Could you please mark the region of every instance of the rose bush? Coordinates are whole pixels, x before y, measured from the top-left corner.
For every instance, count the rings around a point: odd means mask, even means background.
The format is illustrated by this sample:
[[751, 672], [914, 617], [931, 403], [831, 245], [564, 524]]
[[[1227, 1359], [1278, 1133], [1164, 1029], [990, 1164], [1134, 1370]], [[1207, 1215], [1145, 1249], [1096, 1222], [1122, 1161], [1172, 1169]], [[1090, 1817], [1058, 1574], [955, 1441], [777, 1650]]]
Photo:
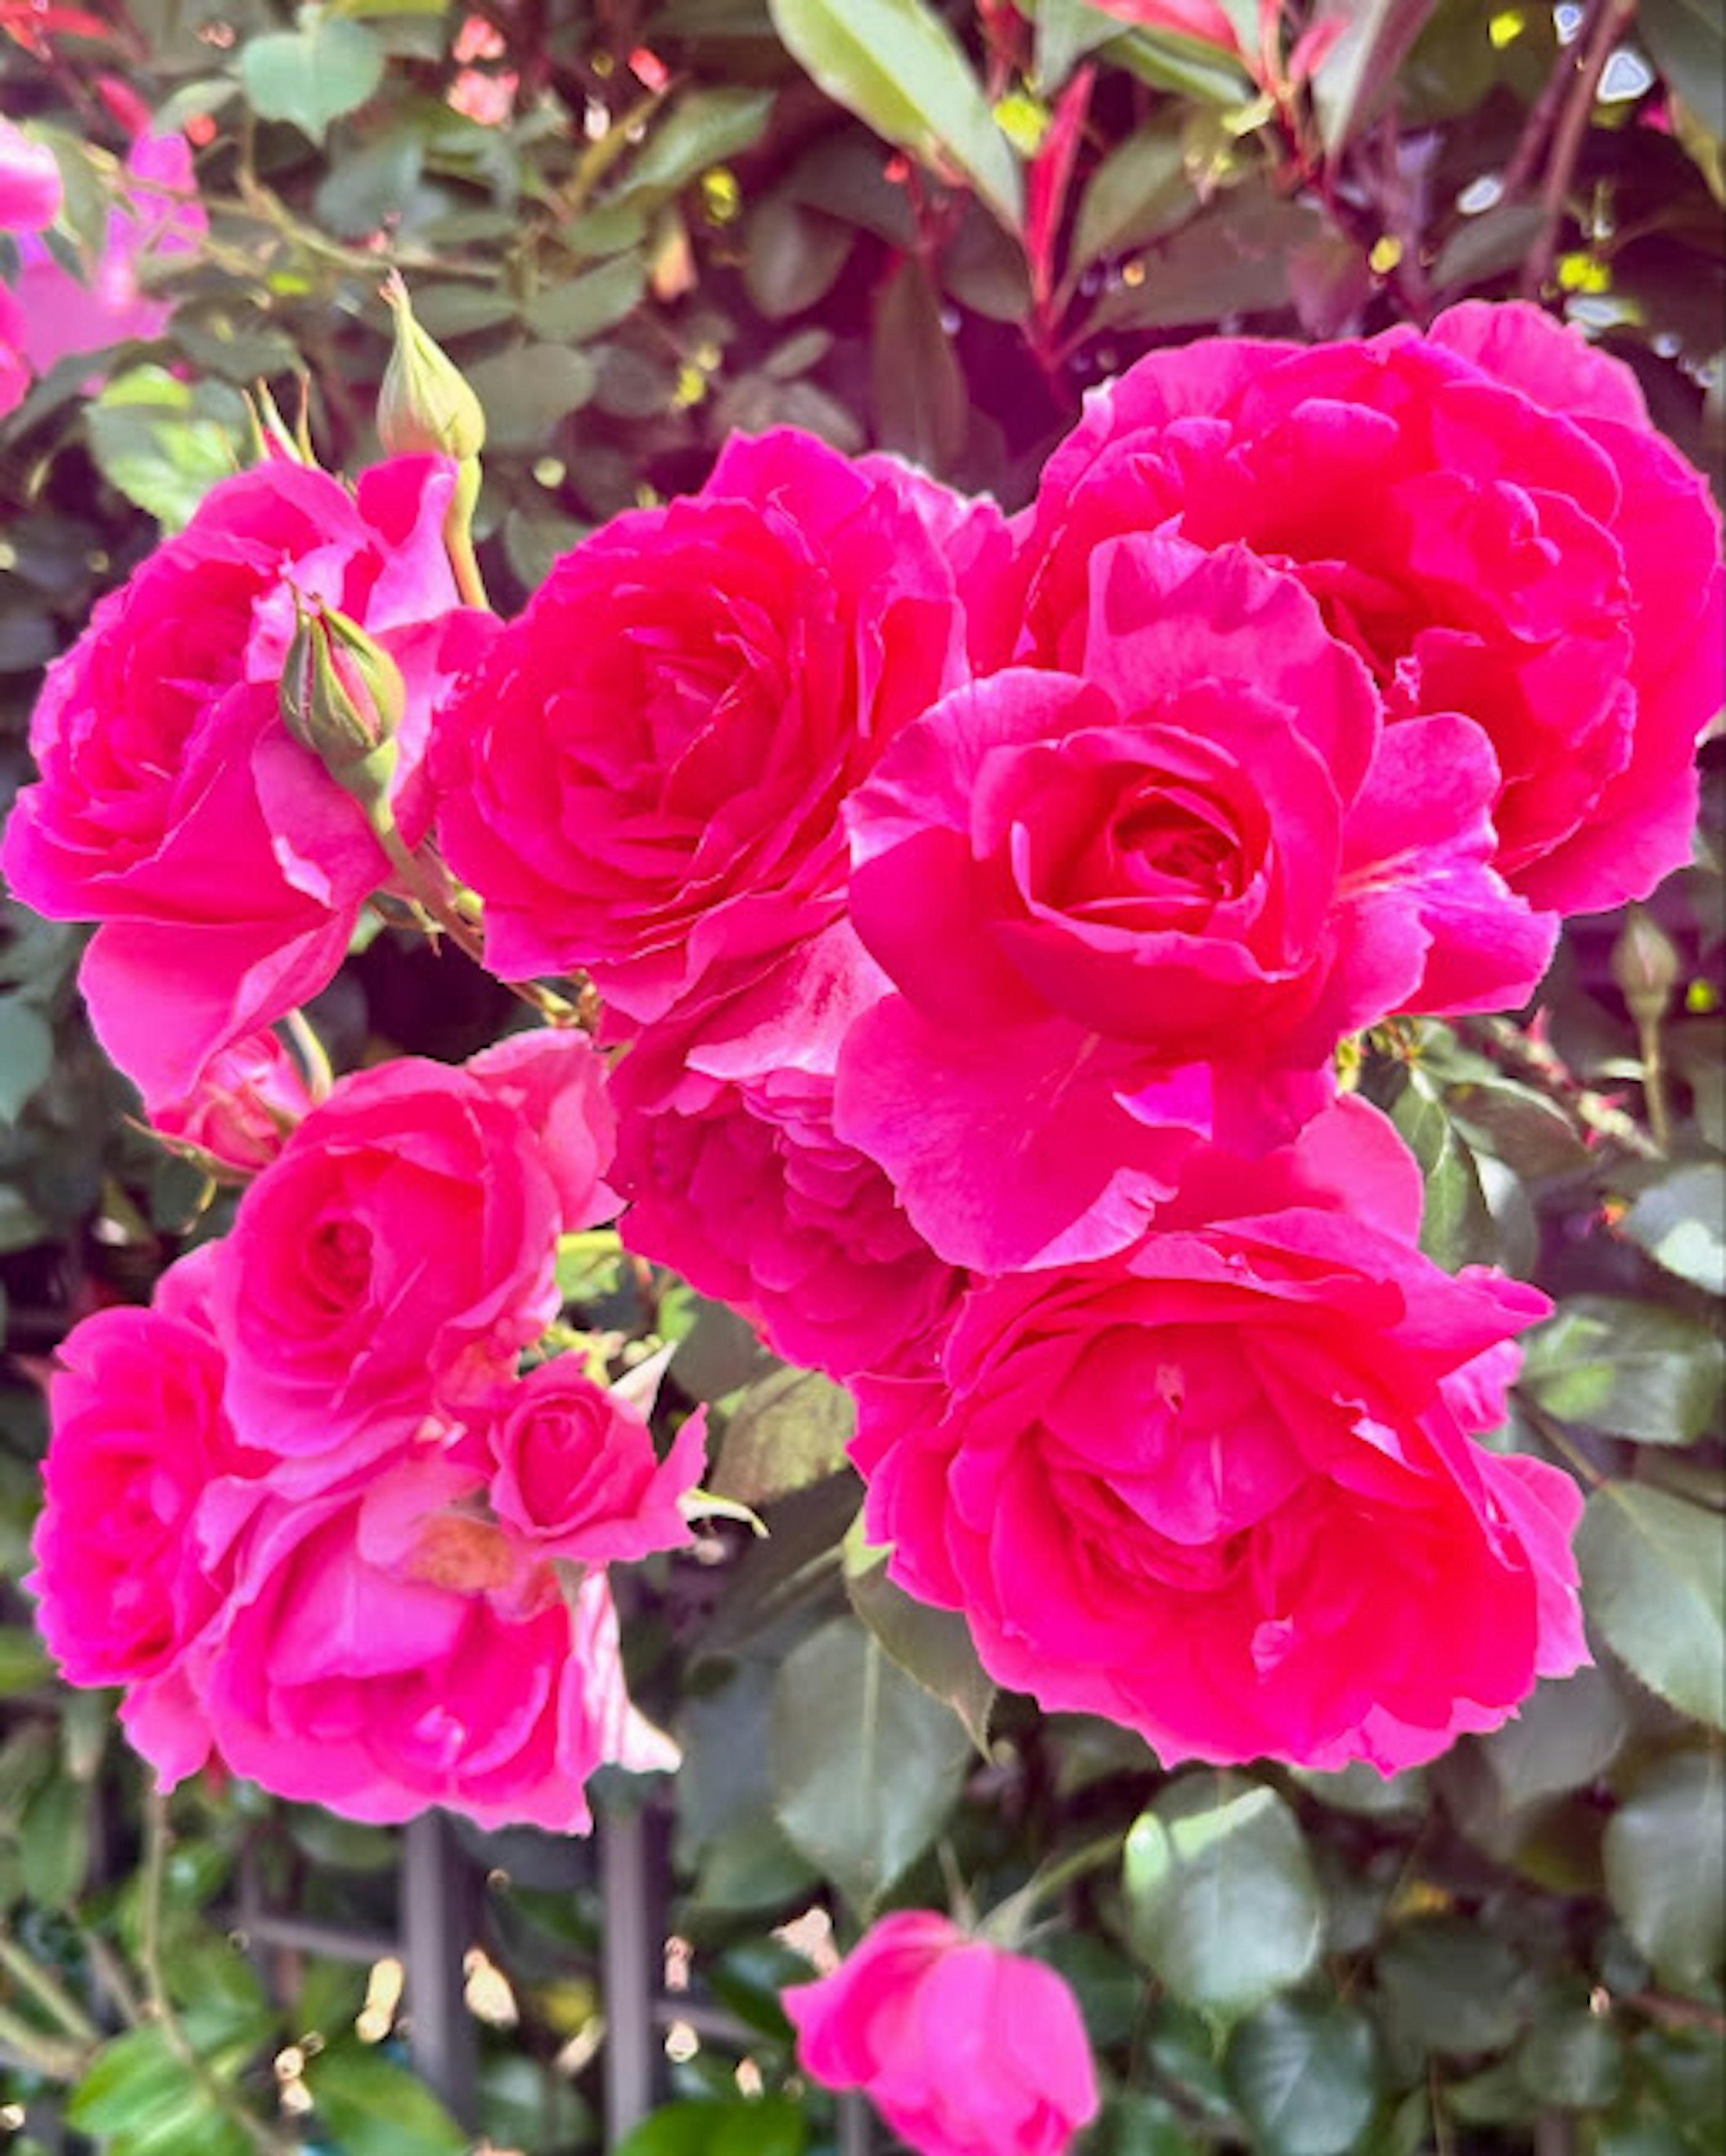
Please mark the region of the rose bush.
[[961, 1304], [936, 1381], [865, 1380], [854, 1456], [868, 1479], [871, 1534], [893, 1547], [893, 1576], [919, 1598], [963, 1611], [990, 1674], [1052, 1708], [1094, 1712], [1142, 1732], [1164, 1762], [1279, 1758], [1321, 1769], [1366, 1758], [1388, 1774], [1438, 1754], [1462, 1731], [1495, 1727], [1521, 1704], [1539, 1675], [1567, 1675], [1585, 1659], [1568, 1540], [1581, 1506], [1574, 1482], [1554, 1467], [1475, 1446], [1460, 1418], [1492, 1393], [1477, 1361], [1544, 1312], [1544, 1296], [1498, 1275], [1446, 1276], [1414, 1248], [1422, 1195], [1418, 1172], [1390, 1127], [1362, 1103], [1344, 1101], [1315, 1120], [1289, 1151], [1247, 1164], [1215, 1152], [1196, 1158], [1177, 1200], [1139, 1242], [1103, 1262], [982, 1284]]
[[1393, 720], [1460, 711], [1486, 730], [1500, 766], [1496, 865], [1536, 906], [1574, 914], [1641, 897], [1689, 857], [1697, 738], [1721, 705], [1723, 643], [1719, 521], [1702, 479], [1651, 426], [1633, 375], [1533, 307], [1468, 303], [1442, 314], [1425, 336], [1401, 326], [1371, 340], [1316, 347], [1222, 338], [1153, 354], [1101, 391], [1044, 470], [1022, 556], [1027, 595], [1022, 657], [1068, 666], [1088, 636], [1092, 554], [1110, 536], [1169, 526], [1206, 548], [1241, 542], [1307, 584], [1333, 629], [1373, 666]]
[[965, 1934], [945, 1916], [925, 1909], [896, 1912], [876, 1922], [835, 1974], [782, 1993], [782, 2005], [798, 2032], [799, 2062], [827, 2087], [862, 2089], [895, 2133], [919, 2156], [1062, 2156], [1098, 2109], [1095, 2076], [1082, 2020], [1071, 1990], [1052, 1969]]

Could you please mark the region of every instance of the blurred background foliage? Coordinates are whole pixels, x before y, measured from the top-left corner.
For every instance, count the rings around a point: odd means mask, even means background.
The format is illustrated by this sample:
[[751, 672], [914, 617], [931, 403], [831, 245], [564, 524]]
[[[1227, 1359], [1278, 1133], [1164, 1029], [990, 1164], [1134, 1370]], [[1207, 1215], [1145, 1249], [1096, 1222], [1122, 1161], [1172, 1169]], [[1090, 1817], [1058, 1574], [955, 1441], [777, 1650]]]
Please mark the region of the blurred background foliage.
[[[72, 983], [81, 936], [9, 908], [0, 950], [0, 1265], [9, 1348], [0, 1397], [0, 2128], [23, 2156], [85, 2146], [128, 2156], [441, 2156], [481, 2133], [498, 2149], [794, 2156], [862, 2144], [795, 2076], [776, 1988], [808, 1967], [794, 1946], [887, 1904], [1035, 1897], [1033, 1943], [1077, 1988], [1110, 2095], [1094, 2154], [1708, 2156], [1725, 2146], [1725, 1482], [1719, 1430], [1726, 1120], [1718, 988], [1726, 771], [1713, 742], [1694, 867], [1629, 916], [1574, 923], [1537, 1010], [1512, 1019], [1392, 1028], [1364, 1043], [1358, 1082], [1393, 1115], [1428, 1175], [1427, 1247], [1446, 1265], [1495, 1259], [1559, 1300], [1531, 1348], [1507, 1443], [1565, 1464], [1590, 1491], [1580, 1548], [1596, 1666], [1419, 1774], [1163, 1772], [1136, 1738], [991, 1693], [956, 1621], [909, 1604], [857, 1542], [842, 1396], [768, 1359], [737, 1321], [588, 1236], [567, 1253], [565, 1286], [582, 1323], [674, 1342], [681, 1396], [716, 1404], [719, 1491], [762, 1512], [768, 1538], [722, 1522], [649, 1575], [629, 1626], [634, 1685], [686, 1747], [681, 1775], [610, 1790], [658, 1852], [653, 1975], [673, 2001], [657, 2112], [623, 2140], [604, 2127], [599, 1876], [590, 1845], [460, 1831], [478, 1889], [466, 1994], [480, 2021], [477, 2117], [460, 2125], [405, 2063], [394, 1938], [402, 1837], [208, 1784], [152, 1804], [101, 1698], [54, 1684], [21, 1594], [45, 1428], [39, 1384], [67, 1327], [105, 1301], [133, 1299], [229, 1205], [141, 1132], [84, 1026]], [[0, 110], [55, 151], [66, 208], [41, 242], [0, 238], [0, 275], [46, 260], [73, 315], [121, 254], [145, 321], [96, 307], [0, 426], [0, 756], [9, 798], [41, 670], [109, 589], [249, 450], [244, 392], [262, 379], [334, 470], [366, 462], [389, 334], [381, 277], [391, 264], [485, 401], [491, 431], [476, 530], [493, 597], [512, 611], [559, 552], [614, 511], [699, 485], [727, 432], [793, 422], [850, 451], [883, 446], [1018, 507], [1086, 387], [1160, 342], [1242, 328], [1298, 337], [1366, 332], [1470, 295], [1538, 297], [1634, 367], [1658, 424], [1719, 483], [1726, 413], [1725, 66], [1715, 0], [1221, 0], [931, 6], [930, 0], [342, 0], [291, 11], [265, 0], [0, 0]], [[465, 962], [379, 927], [312, 1014], [339, 1067], [401, 1051], [460, 1057], [501, 1029], [507, 998]], [[198, 208], [126, 176], [134, 133], [185, 136]], [[248, 1908], [292, 1912], [301, 1943], [243, 1950]], [[359, 1940], [357, 1963], [321, 1951], [331, 1927]], [[604, 2001], [614, 2037], [648, 1999]]]

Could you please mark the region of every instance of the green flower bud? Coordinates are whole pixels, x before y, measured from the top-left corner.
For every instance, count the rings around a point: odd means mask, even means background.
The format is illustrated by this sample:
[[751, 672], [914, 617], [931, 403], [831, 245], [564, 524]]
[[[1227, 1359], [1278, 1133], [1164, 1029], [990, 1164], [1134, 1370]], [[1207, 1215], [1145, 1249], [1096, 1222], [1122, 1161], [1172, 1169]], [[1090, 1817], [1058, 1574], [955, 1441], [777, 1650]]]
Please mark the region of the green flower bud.
[[1652, 916], [1641, 906], [1631, 906], [1610, 954], [1610, 975], [1626, 1000], [1633, 1019], [1640, 1028], [1656, 1027], [1665, 1014], [1682, 968], [1679, 952]]
[[440, 454], [464, 462], [477, 456], [485, 444], [485, 424], [482, 406], [455, 365], [415, 321], [405, 285], [393, 273], [383, 290], [395, 319], [395, 342], [379, 393], [376, 427], [383, 446], [389, 454]]
[[388, 800], [399, 754], [394, 737], [405, 711], [406, 690], [400, 671], [388, 654], [352, 619], [317, 601], [309, 608], [301, 602], [280, 689], [280, 706], [284, 723], [292, 737], [320, 757], [333, 780], [362, 804], [376, 829], [393, 824]]

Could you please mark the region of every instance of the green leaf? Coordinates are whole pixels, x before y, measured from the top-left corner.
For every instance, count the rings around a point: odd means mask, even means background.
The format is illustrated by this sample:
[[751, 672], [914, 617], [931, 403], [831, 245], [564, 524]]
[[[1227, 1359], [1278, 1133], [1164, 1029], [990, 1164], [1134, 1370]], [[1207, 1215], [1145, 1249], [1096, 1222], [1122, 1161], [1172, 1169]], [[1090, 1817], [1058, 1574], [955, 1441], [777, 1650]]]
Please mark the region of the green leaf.
[[594, 395], [598, 376], [593, 362], [586, 352], [547, 344], [529, 344], [478, 361], [464, 371], [486, 415], [488, 444], [498, 449], [523, 451], [543, 449], [553, 428], [562, 418], [583, 408]]
[[1687, 1752], [1661, 1758], [1645, 1769], [1605, 1830], [1603, 1853], [1607, 1895], [1631, 1938], [1665, 1982], [1683, 1986], [1703, 1985], [1717, 1976], [1726, 1952], [1726, 1768], [1718, 1753]]
[[1118, 38], [1122, 33], [1122, 20], [1080, 0], [1036, 0], [1035, 85], [1045, 98], [1051, 98], [1061, 87], [1079, 60], [1092, 51]]
[[647, 143], [609, 200], [613, 203], [643, 198], [662, 201], [678, 192], [706, 171], [752, 146], [765, 129], [773, 101], [773, 92], [738, 86], [692, 90], [682, 97], [666, 118], [656, 123]]
[[317, 2116], [347, 2156], [466, 2156], [470, 2137], [420, 2079], [371, 2050], [333, 2045], [309, 2064], [306, 2076]]
[[892, 272], [876, 295], [871, 342], [871, 372], [881, 445], [939, 475], [950, 471], [963, 451], [969, 424], [970, 398], [929, 272], [917, 256], [907, 256]]
[[1716, 0], [1642, 0], [1636, 16], [1636, 30], [1671, 87], [1717, 140], [1726, 138], [1726, 22]]
[[1444, 291], [1469, 290], [1487, 282], [1521, 264], [1544, 227], [1546, 214], [1539, 203], [1510, 199], [1460, 223], [1441, 248], [1431, 273], [1435, 287]]
[[1611, 1764], [1629, 1732], [1629, 1722], [1617, 1686], [1605, 1670], [1585, 1666], [1567, 1680], [1542, 1682], [1514, 1718], [1481, 1740], [1481, 1748], [1507, 1809], [1513, 1811], [1590, 1784]]
[[1600, 1637], [1644, 1684], [1674, 1707], [1718, 1728], [1726, 1727], [1726, 1536], [1720, 1517], [1699, 1506], [1642, 1483], [1617, 1481], [1599, 1488], [1590, 1499], [1574, 1545], [1581, 1570], [1584, 1607]]
[[1415, 1070], [1391, 1110], [1391, 1119], [1420, 1165], [1425, 1185], [1420, 1242], [1420, 1250], [1451, 1272], [1469, 1263], [1491, 1261], [1497, 1255], [1497, 1239], [1477, 1163], [1425, 1075]]
[[817, 304], [833, 286], [855, 242], [855, 229], [781, 194], [772, 194], [753, 207], [745, 224], [742, 275], [751, 300], [760, 313], [777, 321]]
[[52, 1665], [43, 1645], [33, 1632], [21, 1626], [0, 1626], [0, 1697], [11, 1697], [33, 1689], [48, 1680], [52, 1672]]
[[579, 343], [616, 326], [636, 309], [646, 290], [646, 271], [640, 257], [625, 254], [537, 295], [527, 308], [527, 320], [536, 336], [554, 343]]
[[1328, 19], [1343, 23], [1343, 32], [1326, 57], [1312, 82], [1312, 94], [1327, 151], [1333, 160], [1376, 114], [1395, 77], [1437, 4], [1437, 0], [1333, 0], [1327, 11]]
[[1464, 1918], [1442, 1916], [1414, 1920], [1391, 1935], [1377, 1958], [1379, 1984], [1396, 2031], [1425, 2050], [1452, 2056], [1497, 2051], [1513, 2040], [1522, 2023], [1521, 1964], [1508, 1946]]
[[1273, 1999], [1235, 2030], [1226, 2060], [1230, 2084], [1256, 2137], [1254, 2146], [1261, 2156], [1342, 2156], [1364, 2128], [1374, 2108], [1378, 2081], [1377, 2046], [1372, 2022], [1361, 2010], [1339, 2003]]
[[800, 2156], [807, 2143], [807, 2127], [801, 2107], [784, 2097], [773, 2097], [754, 2099], [693, 2098], [662, 2107], [640, 2123], [616, 2148], [616, 2156]]
[[1595, 2109], [1613, 2102], [1619, 2092], [1623, 2076], [1623, 2042], [1619, 2030], [1608, 2020], [1580, 2006], [1547, 2014], [1536, 2022], [1515, 2054], [1515, 2069], [1529, 2094], [1545, 2108], [1579, 2111]]
[[830, 1875], [855, 1906], [866, 1912], [932, 1842], [957, 1799], [970, 1751], [954, 1716], [895, 1666], [875, 1636], [852, 1619], [835, 1620], [802, 1643], [784, 1663], [775, 1689], [771, 1746], [775, 1815], [795, 1846]]
[[1196, 198], [1187, 172], [1183, 126], [1166, 118], [1148, 125], [1115, 146], [1098, 166], [1086, 190], [1077, 213], [1071, 266], [1080, 270], [1104, 255], [1124, 253], [1155, 238], [1190, 213]]
[[1716, 1295], [1726, 1295], [1726, 1164], [1699, 1161], [1677, 1168], [1638, 1197], [1621, 1224], [1621, 1230], [1667, 1272]]
[[20, 1825], [19, 1847], [31, 1898], [47, 1907], [68, 1907], [79, 1897], [89, 1876], [91, 1852], [90, 1794], [58, 1774], [39, 1786], [26, 1804]]
[[239, 76], [248, 100], [259, 118], [290, 121], [316, 143], [322, 144], [330, 123], [357, 110], [375, 94], [383, 78], [385, 51], [376, 37], [362, 25], [335, 17], [309, 16], [295, 31], [271, 33], [249, 39], [240, 54]]
[[1003, 223], [1016, 232], [1023, 221], [1023, 185], [1020, 168], [965, 54], [941, 17], [921, 0], [769, 0], [773, 18], [782, 41], [823, 90], [881, 135], [936, 169], [952, 167], [965, 176]]
[[52, 1072], [54, 1060], [54, 1039], [51, 1028], [41, 1014], [16, 994], [0, 999], [0, 1122], [13, 1123]]
[[1214, 44], [1172, 31], [1138, 30], [1115, 40], [1109, 48], [1108, 59], [1158, 90], [1169, 90], [1225, 113], [1236, 111], [1252, 96], [1252, 86], [1241, 62]]
[[244, 399], [229, 386], [215, 382], [187, 383], [156, 365], [132, 368], [109, 382], [85, 413], [91, 451], [105, 477], [127, 498], [157, 518], [167, 532], [177, 531], [187, 523], [209, 489], [239, 470], [248, 424]]
[[1602, 1295], [1567, 1298], [1548, 1323], [1526, 1338], [1519, 1388], [1546, 1410], [1564, 1419], [1642, 1443], [1677, 1445], [1690, 1444], [1713, 1427], [1726, 1378], [1726, 1347], [1712, 1330], [1682, 1313], [1652, 1304]]
[[714, 1494], [753, 1507], [821, 1481], [845, 1466], [846, 1449], [855, 1427], [855, 1409], [849, 1393], [817, 1373], [780, 1366], [752, 1383], [731, 1412], [717, 1466], [706, 1485]]
[[980, 1664], [968, 1626], [959, 1613], [931, 1608], [903, 1591], [891, 1580], [885, 1556], [847, 1575], [846, 1584], [854, 1611], [902, 1670], [933, 1697], [948, 1705], [958, 1716], [979, 1752], [988, 1756], [988, 1725], [997, 1689]]
[[1227, 1775], [1186, 1777], [1164, 1791], [1133, 1826], [1125, 1847], [1124, 1876], [1130, 1942], [1144, 1961], [1180, 1999], [1219, 2019], [1234, 2019], [1302, 1979], [1318, 1956], [1325, 1918], [1323, 1899], [1295, 1817], [1275, 1791]]
[[1143, 276], [1121, 284], [1104, 295], [1092, 320], [1092, 328], [1152, 329], [1213, 323], [1227, 313], [1256, 314], [1285, 310], [1290, 305], [1289, 259], [1315, 239], [1327, 237], [1329, 230], [1319, 213], [1301, 203], [1277, 201], [1261, 191], [1243, 187], [1188, 222], [1138, 260]]
[[1560, 1107], [1532, 1087], [1495, 1076], [1483, 1081], [1471, 1078], [1446, 1084], [1444, 1095], [1446, 1106], [1472, 1147], [1500, 1159], [1520, 1175], [1533, 1177], [1565, 1173], [1586, 1163], [1587, 1150], [1574, 1123]]

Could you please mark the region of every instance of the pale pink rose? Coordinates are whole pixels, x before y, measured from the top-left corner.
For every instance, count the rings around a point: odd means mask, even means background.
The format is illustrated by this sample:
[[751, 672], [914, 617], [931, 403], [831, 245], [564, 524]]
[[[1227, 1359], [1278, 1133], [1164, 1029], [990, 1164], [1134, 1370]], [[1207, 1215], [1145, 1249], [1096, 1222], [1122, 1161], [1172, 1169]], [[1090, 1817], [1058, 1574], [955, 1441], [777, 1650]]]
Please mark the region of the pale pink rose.
[[863, 2090], [891, 2128], [918, 2156], [1063, 2156], [1099, 2109], [1094, 2070], [1082, 2019], [1071, 1990], [1053, 1969], [963, 1933], [943, 1914], [902, 1910], [878, 1920], [835, 1974], [780, 1994], [783, 2007], [798, 2031], [798, 2059], [804, 2071], [826, 2087]]
[[705, 1455], [705, 1409], [685, 1420], [665, 1461], [659, 1461], [646, 1420], [626, 1399], [586, 1376], [572, 1354], [541, 1364], [520, 1382], [501, 1388], [469, 1424], [493, 1466], [488, 1493], [492, 1512], [520, 1547], [538, 1557], [591, 1565], [634, 1559], [687, 1543], [690, 1534], [679, 1502], [700, 1480]]
[[0, 231], [13, 233], [39, 230], [52, 223], [59, 213], [63, 191], [58, 165], [51, 149], [31, 141], [15, 126], [0, 116]]
[[1461, 712], [1486, 731], [1499, 766], [1496, 867], [1536, 905], [1567, 913], [1602, 909], [1639, 896], [1689, 858], [1696, 804], [1694, 744], [1720, 706], [1723, 651], [1718, 519], [1702, 477], [1651, 426], [1632, 374], [1531, 306], [1470, 302], [1441, 316], [1425, 336], [1400, 326], [1372, 340], [1313, 348], [1219, 338], [1154, 353], [1092, 397], [1082, 421], [1046, 465], [1021, 562], [1027, 589], [1023, 658], [1069, 667], [1086, 643], [1097, 549], [1122, 532], [1174, 530], [1207, 549], [1240, 541], [1307, 584], [1331, 625], [1373, 667], [1393, 721]]
[[559, 1060], [570, 1101], [593, 1121], [586, 1176], [572, 1181], [569, 1157], [553, 1158], [556, 1134], [569, 1117], [562, 1102], [537, 1127], [487, 1078], [484, 1059], [467, 1070], [408, 1058], [340, 1081], [242, 1199], [218, 1285], [217, 1320], [229, 1362], [227, 1401], [236, 1423], [290, 1459], [383, 1448], [415, 1430], [434, 1411], [482, 1399], [557, 1313], [556, 1239], [608, 1216], [613, 1200], [598, 1178], [610, 1131], [598, 1060], [583, 1037], [557, 1034], [543, 1050]]
[[217, 485], [189, 524], [98, 605], [86, 633], [50, 670], [32, 721], [31, 743], [42, 777], [20, 793], [0, 848], [0, 865], [16, 895], [49, 917], [100, 921], [80, 978], [99, 1037], [152, 1106], [184, 1100], [212, 1057], [317, 993], [337, 970], [365, 901], [393, 872], [359, 806], [285, 730], [278, 689], [295, 622], [294, 591], [342, 610], [391, 651], [408, 689], [393, 801], [397, 821], [409, 845], [424, 835], [430, 810], [419, 762], [434, 702], [458, 670], [474, 662], [494, 625], [488, 616], [458, 610], [441, 530], [455, 474], [443, 459], [399, 459], [371, 469], [352, 491], [323, 472], [275, 460]]
[[1164, 1762], [1273, 1758], [1325, 1770], [1365, 1759], [1388, 1774], [1436, 1756], [1460, 1733], [1497, 1727], [1544, 1675], [1565, 1675], [1585, 1659], [1569, 1542], [1582, 1501], [1569, 1476], [1532, 1460], [1504, 1460], [1473, 1445], [1457, 1413], [1471, 1396], [1455, 1379], [1549, 1307], [1536, 1291], [1486, 1272], [1451, 1279], [1416, 1251], [1420, 1177], [1386, 1121], [1352, 1099], [1316, 1120], [1292, 1149], [1251, 1163], [1203, 1155], [1152, 1233], [1097, 1264], [981, 1285], [962, 1304], [937, 1382], [862, 1381], [855, 1459], [868, 1480], [871, 1534], [894, 1545], [893, 1577], [913, 1595], [964, 1613], [989, 1672], [1051, 1709], [1092, 1712], [1141, 1732]]
[[69, 355], [95, 352], [130, 340], [147, 341], [160, 335], [172, 312], [169, 302], [150, 296], [145, 276], [151, 264], [196, 255], [208, 235], [208, 217], [198, 198], [189, 146], [182, 136], [140, 137], [127, 156], [119, 201], [110, 216], [105, 248], [87, 284], [63, 266], [40, 242], [26, 242], [16, 290], [24, 313], [23, 353], [39, 377]]
[[183, 1101], [158, 1105], [152, 1118], [153, 1127], [165, 1137], [196, 1147], [223, 1166], [244, 1176], [256, 1173], [276, 1157], [292, 1130], [316, 1103], [303, 1071], [282, 1041], [272, 1033], [262, 1032], [244, 1037], [215, 1055], [202, 1072], [197, 1089]]
[[527, 1597], [498, 1532], [445, 1512], [444, 1476], [409, 1457], [347, 1493], [268, 1502], [248, 1522], [235, 1563], [235, 1582], [200, 1663], [199, 1688], [219, 1756], [230, 1769], [294, 1800], [321, 1803], [357, 1820], [394, 1822], [440, 1804], [490, 1827], [530, 1824], [554, 1832], [585, 1831], [592, 1821], [582, 1785], [607, 1760], [640, 1768], [674, 1764], [676, 1753], [629, 1707], [620, 1665], [615, 1614], [603, 1572], [589, 1573], [567, 1604], [547, 1571], [540, 1594]]
[[841, 922], [741, 993], [636, 1033], [612, 1081], [619, 1120], [616, 1183], [630, 1204], [619, 1225], [628, 1248], [681, 1272], [701, 1292], [730, 1302], [785, 1359], [842, 1378], [864, 1370], [915, 1365], [958, 1294], [962, 1277], [927, 1248], [878, 1166], [833, 1131], [833, 1070], [847, 1025], [885, 993], [889, 983]]
[[1545, 968], [1557, 926], [1511, 893], [1491, 868], [1497, 772], [1484, 735], [1467, 720], [1440, 714], [1387, 728], [1368, 669], [1326, 629], [1308, 593], [1239, 547], [1209, 552], [1161, 533], [1101, 542], [1091, 555], [1092, 606], [1071, 672], [1010, 668], [945, 700], [897, 738], [847, 806], [854, 845], [850, 919], [896, 991], [856, 1020], [839, 1057], [837, 1132], [883, 1166], [919, 1231], [944, 1259], [986, 1272], [1100, 1255], [1132, 1240], [1200, 1138], [1277, 1142], [1324, 1101], [1336, 1042], [1394, 1012], [1497, 1009], [1525, 999]]
[[920, 483], [884, 459], [858, 467], [812, 438], [788, 430], [731, 443], [698, 495], [616, 518], [564, 556], [439, 725], [434, 750], [440, 842], [455, 870], [485, 899], [486, 963], [506, 979], [585, 968], [611, 1005], [636, 1021], [656, 1020], [682, 999], [743, 984], [838, 919], [844, 904], [843, 798], [902, 725], [970, 671], [959, 586], [981, 543], [971, 518], [952, 519], [960, 567], [945, 555]]

